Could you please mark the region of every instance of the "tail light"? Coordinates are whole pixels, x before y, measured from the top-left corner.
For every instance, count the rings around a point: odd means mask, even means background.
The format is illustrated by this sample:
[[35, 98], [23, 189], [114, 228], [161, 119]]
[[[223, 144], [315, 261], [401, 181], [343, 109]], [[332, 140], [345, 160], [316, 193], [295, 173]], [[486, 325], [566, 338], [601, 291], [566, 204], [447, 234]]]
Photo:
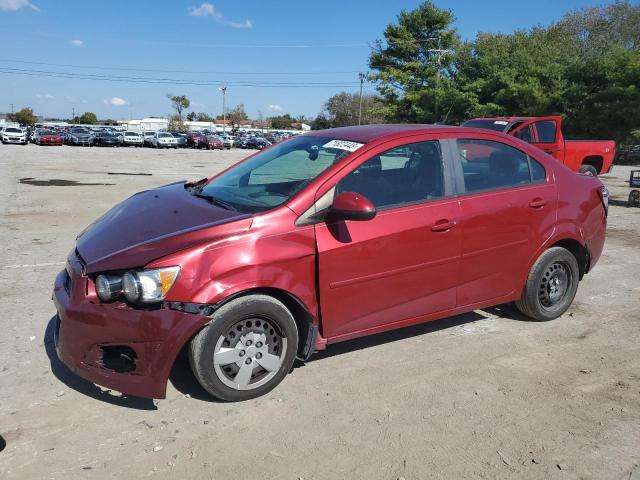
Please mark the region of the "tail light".
[[598, 193], [603, 205], [605, 212], [605, 216], [608, 215], [609, 200], [610, 194], [608, 189], [603, 185], [598, 188]]

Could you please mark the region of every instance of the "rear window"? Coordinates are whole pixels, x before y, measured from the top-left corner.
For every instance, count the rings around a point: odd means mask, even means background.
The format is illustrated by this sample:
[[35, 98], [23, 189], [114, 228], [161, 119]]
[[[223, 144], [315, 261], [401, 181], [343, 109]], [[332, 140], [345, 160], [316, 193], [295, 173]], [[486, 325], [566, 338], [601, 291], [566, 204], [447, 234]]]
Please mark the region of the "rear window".
[[498, 120], [470, 120], [460, 125], [464, 127], [486, 129], [500, 132], [504, 132], [509, 123], [508, 121]]

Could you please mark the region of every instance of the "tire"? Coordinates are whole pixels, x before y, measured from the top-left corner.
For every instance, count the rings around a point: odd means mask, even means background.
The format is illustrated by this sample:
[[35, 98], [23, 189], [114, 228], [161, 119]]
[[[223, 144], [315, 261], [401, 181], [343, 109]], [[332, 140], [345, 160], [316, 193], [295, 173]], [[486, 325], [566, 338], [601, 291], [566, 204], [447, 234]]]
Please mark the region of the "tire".
[[588, 174], [593, 176], [596, 177], [598, 176], [598, 173], [595, 167], [591, 165], [585, 164], [584, 164], [580, 166], [579, 172], [583, 174]]
[[[278, 385], [292, 368], [298, 345], [298, 333], [295, 321], [291, 313], [284, 304], [272, 297], [265, 295], [249, 295], [232, 300], [214, 312], [211, 322], [192, 339], [189, 346], [189, 356], [191, 367], [195, 376], [204, 389], [213, 396], [224, 401], [244, 401], [264, 395]], [[217, 364], [214, 358], [221, 355], [222, 351], [227, 355]]]
[[577, 291], [579, 280], [579, 269], [577, 260], [572, 253], [561, 247], [552, 247], [541, 254], [534, 264], [529, 274], [521, 299], [515, 302], [519, 311], [536, 321], [547, 321], [555, 319], [565, 313], [572, 303]]

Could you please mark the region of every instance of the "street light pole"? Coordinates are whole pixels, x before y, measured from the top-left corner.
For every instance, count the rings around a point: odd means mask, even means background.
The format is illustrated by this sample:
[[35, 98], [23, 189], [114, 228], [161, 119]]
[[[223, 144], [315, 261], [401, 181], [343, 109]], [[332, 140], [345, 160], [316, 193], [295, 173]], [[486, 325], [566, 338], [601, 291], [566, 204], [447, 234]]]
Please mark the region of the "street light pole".
[[222, 92], [223, 100], [223, 135], [226, 135], [226, 93], [227, 87], [223, 86], [218, 89]]
[[366, 78], [367, 78], [367, 74], [363, 72], [360, 72], [359, 75], [360, 82], [359, 99], [359, 106], [358, 121], [358, 125], [361, 125], [362, 115], [362, 100], [363, 84]]

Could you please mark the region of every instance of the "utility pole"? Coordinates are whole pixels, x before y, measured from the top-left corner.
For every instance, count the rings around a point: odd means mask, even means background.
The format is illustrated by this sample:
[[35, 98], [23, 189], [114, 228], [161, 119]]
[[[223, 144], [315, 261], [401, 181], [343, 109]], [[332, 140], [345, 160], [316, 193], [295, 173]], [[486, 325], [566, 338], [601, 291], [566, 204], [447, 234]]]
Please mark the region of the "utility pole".
[[359, 96], [359, 106], [358, 121], [358, 125], [361, 125], [362, 115], [362, 104], [363, 96], [362, 98], [363, 90], [363, 84], [364, 82], [367, 78], [367, 73], [361, 72], [359, 74], [360, 85]]
[[11, 113], [13, 116], [14, 112], [14, 105], [15, 104], [11, 103]]
[[227, 87], [225, 86], [221, 86], [223, 87], [219, 87], [219, 89], [222, 93], [223, 99], [222, 110], [223, 108], [223, 135], [226, 135], [226, 93]]
[[72, 107], [72, 123], [75, 123], [75, 109], [76, 108]]
[[441, 48], [441, 40], [438, 36], [438, 49], [428, 49], [429, 52], [437, 54], [438, 63], [436, 75], [436, 83], [434, 97], [434, 123], [438, 123], [438, 97], [439, 87], [441, 72], [441, 58], [444, 53], [451, 53], [451, 50]]

